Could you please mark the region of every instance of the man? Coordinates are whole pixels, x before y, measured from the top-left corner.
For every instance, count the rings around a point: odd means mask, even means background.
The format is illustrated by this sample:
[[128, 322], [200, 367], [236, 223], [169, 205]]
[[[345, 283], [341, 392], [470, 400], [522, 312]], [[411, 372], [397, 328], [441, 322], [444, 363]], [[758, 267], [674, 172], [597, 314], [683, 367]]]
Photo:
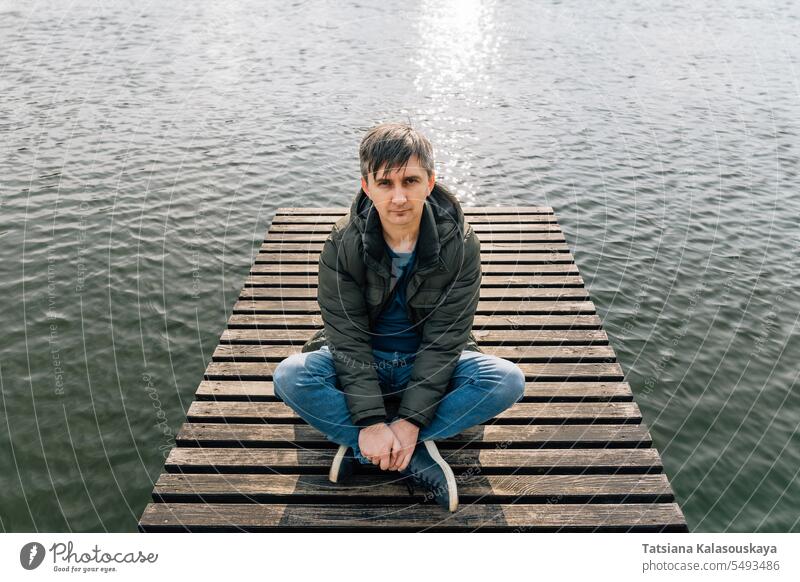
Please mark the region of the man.
[[329, 472], [331, 482], [344, 482], [351, 477], [357, 464], [375, 464], [382, 470], [397, 471], [410, 485], [423, 485], [439, 504], [454, 512], [458, 504], [456, 477], [433, 441], [454, 436], [468, 428], [489, 420], [523, 397], [525, 376], [513, 362], [481, 352], [471, 331], [480, 294], [481, 273], [480, 244], [455, 197], [435, 180], [432, 145], [420, 132], [405, 124], [380, 124], [369, 131], [360, 144], [361, 187], [346, 216], [337, 222], [325, 243], [319, 259], [318, 298], [324, 326], [301, 349], [280, 363], [273, 375], [275, 394], [311, 425], [340, 445]]

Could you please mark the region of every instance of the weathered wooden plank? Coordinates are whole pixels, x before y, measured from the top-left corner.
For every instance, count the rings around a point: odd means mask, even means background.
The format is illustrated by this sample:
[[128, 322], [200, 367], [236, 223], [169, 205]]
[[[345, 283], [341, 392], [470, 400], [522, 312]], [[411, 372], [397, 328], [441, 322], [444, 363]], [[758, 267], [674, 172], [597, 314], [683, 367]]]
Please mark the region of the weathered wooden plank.
[[[576, 287], [583, 286], [583, 279], [579, 276], [573, 276], [558, 274], [545, 276], [523, 275], [507, 275], [495, 276], [483, 275], [481, 281], [481, 289], [496, 287], [510, 288], [517, 287], [527, 288], [532, 287]], [[298, 287], [316, 290], [318, 285], [318, 275], [296, 275], [276, 274], [274, 275], [250, 275], [245, 281], [245, 287], [259, 287], [294, 288]]]
[[[518, 233], [484, 233], [478, 236], [482, 244], [499, 243], [515, 243], [519, 245], [530, 243], [565, 242], [565, 238], [562, 232], [545, 232], [541, 233], [526, 231]], [[263, 240], [264, 243], [276, 244], [297, 243], [323, 243], [327, 238], [328, 234], [310, 233], [276, 233], [268, 233]]]
[[[568, 313], [575, 314], [582, 313], [595, 314], [595, 305], [590, 301], [552, 301], [545, 298], [538, 300], [480, 300], [477, 306], [476, 313], [480, 315], [538, 315], [563, 314]], [[319, 306], [317, 301], [306, 300], [288, 301], [240, 300], [234, 304], [233, 313], [282, 313], [286, 314], [297, 313], [319, 313]]]
[[[562, 346], [573, 345], [607, 345], [608, 337], [604, 330], [540, 329], [512, 330], [473, 330], [473, 334], [483, 350], [484, 345], [488, 348], [494, 344], [508, 345], [523, 344], [529, 347], [537, 345], [557, 345]], [[253, 329], [225, 329], [220, 338], [220, 343], [253, 343], [258, 344], [281, 340], [273, 339], [273, 330]]]
[[[489, 214], [487, 215], [514, 213], [521, 214], [554, 214], [553, 208], [549, 206], [532, 206], [462, 206], [463, 213], [467, 216], [478, 214]], [[341, 206], [337, 207], [281, 207], [276, 210], [276, 216], [297, 216], [310, 215], [314, 216], [329, 215], [334, 215], [343, 216], [349, 212], [349, 206]]]
[[494, 531], [623, 532], [652, 531], [657, 532], [686, 531], [685, 518], [676, 503], [654, 504], [463, 504], [454, 514], [447, 514], [445, 509], [417, 503], [402, 506], [387, 504], [275, 504], [154, 503], [146, 507], [139, 525], [140, 531], [284, 531], [301, 529], [305, 531]]
[[[477, 470], [482, 474], [567, 473], [627, 473], [660, 472], [663, 468], [660, 457], [655, 449], [632, 448], [628, 449], [613, 448], [571, 449], [465, 449], [461, 450], [441, 449], [440, 453], [456, 474], [472, 475]], [[171, 450], [165, 464], [166, 471], [173, 473], [216, 472], [220, 473], [309, 472], [328, 471], [336, 449], [286, 448], [220, 448], [176, 447]], [[364, 465], [360, 468], [366, 473], [387, 473], [372, 465]]]
[[[437, 440], [437, 448], [469, 447], [474, 448], [491, 448], [500, 446], [509, 448], [622, 447], [650, 447], [653, 441], [645, 424], [573, 424], [551, 425], [505, 425], [493, 424], [474, 426], [453, 437]], [[176, 446], [232, 447], [293, 446], [323, 448], [337, 446], [321, 432], [308, 424], [292, 424], [202, 423], [185, 422], [176, 436]]]
[[[275, 338], [284, 337], [287, 342], [294, 342], [294, 338], [300, 333], [304, 338], [323, 326], [322, 316], [318, 313], [313, 315], [309, 314], [301, 315], [262, 313], [234, 313], [228, 319], [228, 328], [249, 328], [268, 329], [275, 333]], [[281, 332], [286, 335], [280, 336]]]
[[[641, 423], [641, 414], [636, 402], [567, 402], [559, 403], [522, 401], [497, 415], [491, 423], [518, 422], [534, 424], [560, 422], [581, 423], [601, 423], [624, 422], [636, 424]], [[212, 418], [217, 422], [253, 422], [278, 421], [297, 422], [302, 420], [291, 408], [282, 402], [193, 401], [188, 409], [187, 418], [192, 422], [210, 422]]]
[[[570, 252], [537, 252], [519, 251], [521, 252], [491, 253], [481, 254], [481, 265], [505, 263], [517, 265], [567, 263], [574, 263], [574, 258]], [[318, 264], [319, 258], [319, 251], [314, 252], [296, 253], [283, 252], [267, 253], [259, 253], [255, 258], [255, 264], [268, 263], [309, 263]]]
[[[540, 364], [518, 363], [518, 367], [525, 373], [527, 379], [539, 381], [568, 380], [576, 381], [581, 380], [624, 380], [622, 369], [617, 363], [574, 363]], [[231, 377], [241, 379], [253, 379], [257, 380], [271, 378], [277, 362], [212, 362], [207, 366], [205, 379], [223, 379]]]
[[[487, 243], [481, 242], [481, 254], [486, 253], [538, 253], [569, 252], [570, 250], [568, 245], [564, 243], [550, 242], [546, 243], [525, 243], [503, 242]], [[260, 252], [265, 253], [320, 253], [323, 247], [323, 243], [310, 243], [266, 242], [261, 245]]]
[[[575, 275], [579, 274], [577, 266], [573, 263], [563, 263], [558, 262], [550, 264], [482, 264], [483, 279], [492, 276], [526, 276], [549, 275], [554, 276]], [[249, 272], [253, 275], [312, 276], [316, 277], [318, 273], [318, 261], [303, 263], [294, 263], [280, 262], [279, 255], [274, 255], [276, 261], [272, 263], [254, 263]]]
[[575, 532], [686, 532], [685, 518], [676, 503], [638, 504], [464, 504], [452, 515], [442, 508], [414, 503], [402, 506], [386, 504], [275, 504], [154, 503], [146, 507], [139, 525], [140, 531], [285, 531], [301, 529], [305, 531], [442, 531]]
[[[558, 223], [555, 215], [549, 214], [542, 214], [538, 215], [534, 214], [497, 214], [487, 215], [470, 214], [465, 217], [467, 221], [470, 225], [477, 224], [497, 224], [502, 223], [523, 224], [546, 223]], [[300, 216], [275, 215], [271, 225], [282, 224], [333, 224], [342, 216], [328, 216], [322, 215]]]
[[[623, 373], [618, 363], [577, 363], [535, 364], [521, 363], [517, 364], [529, 380], [547, 381], [558, 380], [624, 380]], [[223, 379], [231, 377], [241, 379], [271, 379], [273, 371], [278, 366], [277, 362], [212, 362], [207, 367], [205, 374], [205, 379]]]
[[[568, 315], [522, 315], [518, 316], [504, 315], [493, 316], [479, 315], [474, 317], [473, 332], [492, 329], [598, 329], [601, 325], [601, 319], [596, 314], [590, 315]], [[321, 315], [246, 314], [233, 313], [227, 322], [230, 328], [242, 328], [246, 327], [261, 328], [274, 328], [276, 342], [281, 338], [285, 338], [287, 342], [294, 342], [294, 338], [310, 337], [313, 332], [323, 326]], [[284, 332], [285, 336], [276, 335]], [[296, 328], [311, 328], [301, 330]]]
[[[296, 475], [244, 474], [176, 474], [164, 473], [157, 479], [152, 498], [166, 502], [206, 502], [261, 503], [352, 503], [357, 497], [368, 503], [406, 502], [423, 502], [424, 490], [410, 496], [404, 484], [391, 475], [358, 475], [354, 482], [345, 486], [334, 484], [328, 481], [326, 476], [310, 474]], [[599, 502], [608, 503], [633, 502], [666, 503], [675, 500], [665, 475], [661, 474], [596, 475], [473, 475], [460, 480], [458, 486], [460, 503], [554, 503]]]
[[[526, 382], [523, 400], [531, 401], [563, 402], [577, 400], [588, 402], [595, 401], [629, 401], [634, 398], [630, 386], [627, 382]], [[272, 381], [243, 381], [231, 379], [227, 380], [202, 380], [195, 394], [198, 400], [221, 399], [219, 400], [276, 399]]]
[[[487, 346], [481, 349], [486, 353], [517, 362], [539, 363], [556, 362], [604, 362], [615, 361], [616, 357], [612, 348], [606, 345], [592, 346], [509, 346]], [[292, 354], [299, 351], [296, 346], [257, 344], [219, 344], [213, 353], [213, 360], [218, 361], [280, 361]]]
[[[488, 234], [532, 232], [563, 232], [560, 226], [557, 222], [537, 222], [533, 223], [502, 223], [496, 224], [490, 223], [476, 224], [470, 223], [474, 231], [480, 236], [483, 234]], [[329, 222], [304, 224], [278, 223], [272, 224], [267, 234], [276, 233], [322, 233], [327, 234], [331, 232], [334, 221]]]
[[[472, 327], [473, 331], [480, 331], [486, 329], [598, 329], [602, 323], [598, 315], [573, 315], [502, 315], [495, 317], [483, 315], [476, 315]], [[262, 314], [256, 313], [252, 314], [234, 313], [228, 319], [228, 327], [233, 328], [255, 327], [260, 328], [276, 328], [288, 330], [303, 328], [311, 328], [312, 332], [323, 326], [322, 315], [278, 315], [266, 313]]]
[[[543, 300], [565, 300], [588, 299], [589, 295], [586, 289], [581, 287], [530, 287], [526, 288], [513, 287], [509, 288], [484, 288], [480, 289], [481, 300], [524, 300], [528, 301]], [[239, 299], [268, 300], [316, 300], [318, 293], [317, 287], [312, 289], [280, 287], [243, 287], [240, 292]]]

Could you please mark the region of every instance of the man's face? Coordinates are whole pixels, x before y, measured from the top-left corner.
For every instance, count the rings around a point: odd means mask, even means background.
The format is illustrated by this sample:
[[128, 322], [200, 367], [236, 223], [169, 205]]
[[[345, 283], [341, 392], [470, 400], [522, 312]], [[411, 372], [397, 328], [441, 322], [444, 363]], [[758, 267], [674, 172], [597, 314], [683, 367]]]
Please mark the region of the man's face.
[[361, 187], [372, 201], [378, 212], [384, 229], [387, 225], [403, 226], [420, 224], [424, 204], [435, 182], [435, 174], [429, 177], [425, 169], [421, 167], [416, 155], [410, 157], [405, 166], [391, 171], [384, 175], [383, 170], [385, 163], [378, 171], [374, 177], [370, 175], [366, 183], [362, 176]]

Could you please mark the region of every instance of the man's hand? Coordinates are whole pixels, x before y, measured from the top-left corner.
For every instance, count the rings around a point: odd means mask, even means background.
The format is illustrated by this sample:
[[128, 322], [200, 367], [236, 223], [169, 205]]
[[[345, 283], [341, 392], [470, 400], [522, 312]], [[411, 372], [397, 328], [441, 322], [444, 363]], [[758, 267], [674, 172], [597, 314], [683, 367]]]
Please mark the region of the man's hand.
[[359, 446], [361, 453], [371, 461], [374, 465], [379, 465], [381, 470], [387, 470], [391, 463], [393, 451], [400, 449], [400, 442], [393, 432], [386, 423], [378, 423], [362, 429], [359, 431]]
[[397, 419], [388, 426], [398, 439], [400, 446], [396, 453], [392, 455], [391, 463], [388, 470], [404, 470], [410, 461], [416, 445], [419, 432], [419, 427], [405, 419]]

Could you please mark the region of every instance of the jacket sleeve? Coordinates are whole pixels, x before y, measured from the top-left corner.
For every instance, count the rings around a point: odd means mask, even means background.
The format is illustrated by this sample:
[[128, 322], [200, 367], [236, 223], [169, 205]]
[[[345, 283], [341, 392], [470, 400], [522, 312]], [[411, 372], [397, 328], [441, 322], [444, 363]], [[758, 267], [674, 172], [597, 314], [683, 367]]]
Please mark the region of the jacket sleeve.
[[366, 303], [362, 289], [342, 264], [341, 249], [336, 245], [333, 233], [326, 241], [320, 254], [318, 278], [318, 299], [327, 343], [332, 354], [338, 379], [345, 394], [353, 425], [361, 426], [363, 421], [374, 422], [377, 417], [385, 418], [386, 412], [374, 360]]
[[480, 296], [480, 288], [482, 276], [480, 258], [480, 241], [469, 226], [464, 238], [464, 260], [454, 278], [443, 294], [438, 306], [427, 319], [422, 330], [422, 340], [415, 359], [410, 380], [402, 398], [398, 414], [424, 427], [432, 421], [441, 399], [446, 392], [456, 365], [463, 350], [468, 342]]

